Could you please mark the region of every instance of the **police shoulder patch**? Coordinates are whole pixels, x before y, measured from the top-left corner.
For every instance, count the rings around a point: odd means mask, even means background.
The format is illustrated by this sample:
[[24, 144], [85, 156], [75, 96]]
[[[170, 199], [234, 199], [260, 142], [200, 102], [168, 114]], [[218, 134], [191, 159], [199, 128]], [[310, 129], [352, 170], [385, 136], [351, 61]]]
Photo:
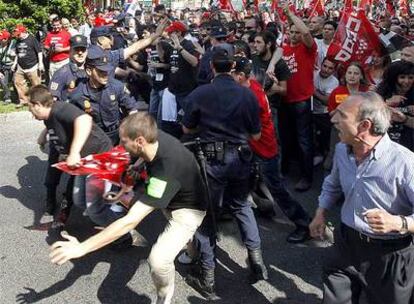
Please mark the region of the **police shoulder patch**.
[[68, 87], [70, 88], [68, 89], [74, 89], [76, 85], [74, 80], [70, 82]]
[[59, 84], [55, 82], [51, 82], [50, 87], [51, 90], [57, 90], [59, 86]]
[[167, 182], [155, 177], [151, 177], [149, 180], [149, 183], [147, 187], [147, 194], [152, 197], [157, 198], [161, 198], [163, 195], [165, 191], [167, 184]]

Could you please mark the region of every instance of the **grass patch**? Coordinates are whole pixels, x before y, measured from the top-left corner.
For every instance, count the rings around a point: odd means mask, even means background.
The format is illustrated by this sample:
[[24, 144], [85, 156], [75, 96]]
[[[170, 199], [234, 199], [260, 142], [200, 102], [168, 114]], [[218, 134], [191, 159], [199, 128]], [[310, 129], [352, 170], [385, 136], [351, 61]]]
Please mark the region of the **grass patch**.
[[0, 114], [4, 114], [14, 112], [27, 111], [28, 109], [28, 107], [24, 107], [22, 108], [16, 109], [16, 104], [12, 103], [8, 103], [0, 102]]

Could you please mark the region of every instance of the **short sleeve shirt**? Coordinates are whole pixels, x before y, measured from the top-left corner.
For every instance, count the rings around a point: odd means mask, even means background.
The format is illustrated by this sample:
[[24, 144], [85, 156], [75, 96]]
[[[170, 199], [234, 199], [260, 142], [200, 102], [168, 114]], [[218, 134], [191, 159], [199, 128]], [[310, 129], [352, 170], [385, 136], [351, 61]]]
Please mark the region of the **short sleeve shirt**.
[[314, 41], [311, 48], [306, 47], [304, 43], [301, 43], [295, 46], [287, 44], [283, 46], [283, 58], [289, 67], [292, 77], [287, 82], [287, 95], [285, 99], [287, 103], [292, 103], [304, 101], [308, 99], [313, 95], [314, 89], [313, 79], [314, 67], [317, 54], [317, 46]]
[[23, 69], [29, 69], [35, 66], [38, 62], [38, 54], [41, 53], [41, 47], [39, 42], [30, 34], [28, 37], [22, 40], [18, 40], [16, 43], [16, 53], [18, 60], [18, 65]]
[[[48, 130], [49, 138], [54, 144], [58, 152], [62, 154], [69, 154], [70, 148], [74, 134], [74, 125], [75, 119], [84, 114], [86, 114], [71, 104], [57, 101], [52, 106], [49, 118], [43, 122]], [[84, 157], [88, 155], [108, 151], [112, 146], [111, 141], [105, 133], [95, 124], [93, 124], [91, 132], [81, 151], [81, 157]]]
[[175, 138], [159, 130], [158, 139], [159, 146], [154, 159], [146, 165], [147, 172], [149, 177], [147, 185], [144, 193], [136, 193], [134, 199], [153, 207], [158, 208], [178, 209], [182, 208], [206, 210], [206, 205], [204, 185], [201, 176], [198, 165], [194, 156], [187, 148]]

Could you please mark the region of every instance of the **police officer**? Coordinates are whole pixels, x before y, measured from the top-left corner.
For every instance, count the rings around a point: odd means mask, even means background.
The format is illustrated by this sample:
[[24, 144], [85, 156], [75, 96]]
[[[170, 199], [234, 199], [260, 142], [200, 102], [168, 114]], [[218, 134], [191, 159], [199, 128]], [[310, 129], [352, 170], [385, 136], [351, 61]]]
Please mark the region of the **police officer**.
[[[235, 82], [230, 73], [234, 63], [232, 58], [226, 50], [220, 48], [215, 51], [212, 57], [212, 68], [215, 76], [211, 84], [201, 86], [194, 90], [188, 97], [188, 106], [182, 121], [184, 133], [191, 133], [199, 131], [198, 135], [203, 143], [203, 149], [207, 156], [207, 172], [209, 177], [208, 181], [213, 205], [218, 206], [225, 204], [222, 208], [228, 208], [237, 221], [241, 232], [243, 242], [247, 248], [253, 280], [267, 279], [267, 271], [262, 259], [261, 244], [257, 223], [250, 205], [247, 199], [249, 191], [249, 183], [252, 153], [248, 144], [249, 138], [259, 139], [261, 130], [259, 118], [259, 109], [257, 100], [249, 89], [241, 86]], [[215, 234], [212, 223], [211, 213], [204, 221], [195, 239], [196, 246], [200, 251], [200, 259], [201, 271], [198, 277], [188, 276], [188, 283], [195, 288], [204, 296], [210, 299], [214, 298], [214, 273], [215, 263], [214, 259], [215, 239]], [[223, 197], [227, 198], [223, 202]]]
[[167, 25], [168, 19], [166, 18], [160, 22], [154, 33], [150, 37], [143, 39], [141, 39], [126, 48], [122, 48], [114, 50], [112, 50], [114, 44], [114, 40], [112, 35], [112, 31], [111, 27], [106, 26], [96, 27], [93, 28], [90, 37], [92, 44], [98, 46], [105, 51], [113, 68], [110, 75], [114, 76], [114, 74], [118, 75], [122, 75], [122, 70], [117, 67], [124, 65], [126, 60], [128, 60], [132, 55], [137, 53], [148, 46], [156, 39], [161, 36], [165, 29]]
[[111, 139], [114, 145], [118, 144], [119, 140], [118, 130], [123, 115], [130, 114], [137, 111], [138, 104], [135, 99], [130, 96], [129, 92], [123, 83], [111, 77], [109, 74], [113, 69], [109, 62], [109, 58], [101, 48], [97, 46], [90, 46], [85, 65], [85, 70], [88, 78], [79, 83], [75, 90], [71, 93], [70, 102], [74, 104], [92, 116], [94, 120], [105, 132]]
[[81, 35], [77, 35], [70, 38], [70, 62], [66, 65], [56, 71], [51, 80], [49, 87], [51, 94], [54, 96], [55, 100], [67, 101], [69, 95], [75, 88], [80, 79], [88, 78], [84, 69], [85, 59], [86, 61], [88, 43], [86, 37]]

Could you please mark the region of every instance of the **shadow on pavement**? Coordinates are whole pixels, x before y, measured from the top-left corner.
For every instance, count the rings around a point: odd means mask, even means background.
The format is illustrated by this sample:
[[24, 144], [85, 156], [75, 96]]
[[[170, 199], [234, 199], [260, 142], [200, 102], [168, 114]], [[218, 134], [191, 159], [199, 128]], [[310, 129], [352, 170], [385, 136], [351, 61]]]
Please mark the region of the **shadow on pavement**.
[[38, 189], [43, 189], [44, 174], [46, 171], [47, 161], [42, 160], [36, 156], [29, 156], [25, 158], [27, 163], [20, 168], [17, 173], [18, 181], [20, 188], [9, 185], [0, 186], [0, 195], [10, 199], [16, 199], [26, 208], [33, 211], [33, 226], [39, 226], [43, 214], [44, 204], [43, 191]]

